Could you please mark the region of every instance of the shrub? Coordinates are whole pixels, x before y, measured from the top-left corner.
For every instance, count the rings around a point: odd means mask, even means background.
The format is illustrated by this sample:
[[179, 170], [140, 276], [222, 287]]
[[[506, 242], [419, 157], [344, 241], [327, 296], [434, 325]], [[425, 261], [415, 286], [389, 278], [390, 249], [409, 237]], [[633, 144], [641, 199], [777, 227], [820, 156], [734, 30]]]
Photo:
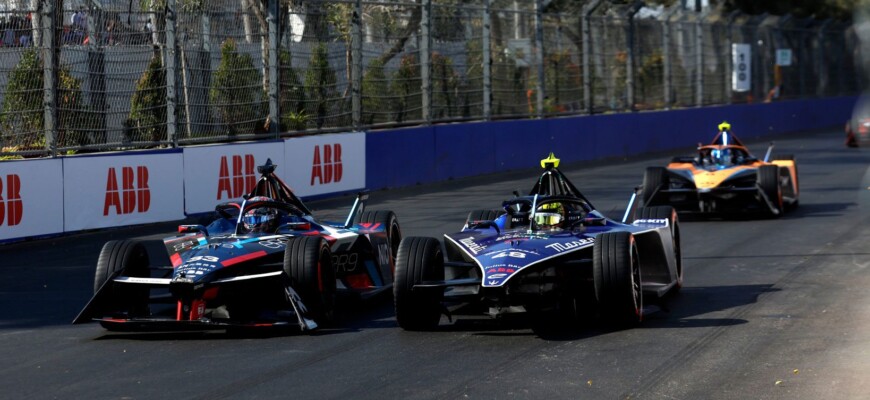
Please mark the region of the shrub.
[[290, 51], [282, 50], [279, 54], [279, 67], [280, 71], [279, 88], [279, 96], [282, 130], [302, 130], [306, 129], [307, 119], [304, 108], [305, 90], [299, 79], [297, 72], [292, 66], [292, 59]]
[[129, 117], [125, 123], [125, 135], [127, 139], [134, 142], [141, 141], [157, 142], [166, 139], [166, 76], [159, 53], [155, 53], [136, 85], [136, 89], [131, 100], [131, 107]]
[[368, 125], [375, 123], [389, 122], [391, 117], [392, 105], [392, 94], [390, 90], [389, 82], [385, 74], [383, 64], [379, 59], [374, 59], [369, 64], [362, 78], [361, 86], [362, 108], [362, 123]]
[[337, 96], [335, 92], [336, 78], [336, 72], [329, 66], [328, 54], [326, 45], [321, 43], [314, 47], [311, 57], [308, 69], [305, 75], [305, 91], [307, 100], [305, 109], [309, 118], [314, 118], [315, 125], [318, 129], [323, 127], [326, 123], [327, 118], [333, 113], [337, 102], [336, 100]]
[[410, 54], [401, 58], [399, 67], [395, 73], [391, 88], [391, 92], [396, 96], [396, 122], [422, 120], [422, 114], [421, 81], [419, 64], [415, 56]]
[[[19, 62], [10, 73], [0, 115], [0, 137], [7, 141], [14, 141], [13, 145], [18, 151], [41, 149], [45, 147], [43, 98], [44, 94], [44, 65], [37, 48], [31, 48], [24, 51]], [[89, 143], [87, 131], [92, 129], [92, 119], [88, 119], [89, 110], [84, 106], [80, 80], [72, 76], [67, 68], [61, 67], [58, 74], [59, 78], [57, 96], [58, 111], [57, 118], [57, 131], [56, 146], [61, 147], [75, 145], [85, 145]]]
[[451, 59], [434, 52], [432, 58], [432, 115], [433, 119], [448, 118], [457, 115], [458, 83], [459, 79], [453, 68]]
[[263, 106], [261, 80], [260, 74], [249, 54], [242, 54], [237, 51], [235, 41], [231, 39], [226, 39], [221, 46], [221, 61], [214, 75], [210, 92], [210, 98], [212, 106], [216, 107], [229, 135], [235, 135], [241, 133], [253, 133], [257, 127], [258, 122], [262, 122], [262, 110]]

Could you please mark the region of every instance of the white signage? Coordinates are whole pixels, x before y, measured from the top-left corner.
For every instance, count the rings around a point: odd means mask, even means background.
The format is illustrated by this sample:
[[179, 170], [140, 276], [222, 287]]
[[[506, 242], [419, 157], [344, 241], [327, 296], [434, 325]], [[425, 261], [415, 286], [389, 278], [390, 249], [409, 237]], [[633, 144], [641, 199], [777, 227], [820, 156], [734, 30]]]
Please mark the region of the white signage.
[[751, 44], [735, 43], [732, 46], [732, 59], [733, 63], [732, 76], [732, 90], [736, 92], [743, 92], [751, 90]]
[[63, 168], [61, 159], [0, 161], [0, 240], [19, 238], [64, 232], [63, 201]]
[[776, 49], [776, 65], [783, 66], [791, 66], [792, 62], [792, 49]]
[[285, 141], [285, 161], [287, 168], [281, 177], [294, 191], [299, 196], [309, 196], [355, 190], [365, 188], [366, 149], [365, 133], [345, 133], [308, 136], [291, 138]]
[[65, 158], [63, 162], [64, 186], [64, 210], [65, 230], [69, 231], [178, 220], [184, 218], [183, 169], [183, 157], [180, 153], [140, 154]]
[[230, 145], [220, 145], [184, 148], [184, 181], [185, 211], [189, 214], [214, 211], [216, 205], [231, 201], [241, 200], [243, 195], [252, 192], [260, 176], [256, 166], [264, 165], [269, 158], [278, 166], [276, 173], [279, 177], [283, 177], [284, 163], [284, 141], [275, 141]]

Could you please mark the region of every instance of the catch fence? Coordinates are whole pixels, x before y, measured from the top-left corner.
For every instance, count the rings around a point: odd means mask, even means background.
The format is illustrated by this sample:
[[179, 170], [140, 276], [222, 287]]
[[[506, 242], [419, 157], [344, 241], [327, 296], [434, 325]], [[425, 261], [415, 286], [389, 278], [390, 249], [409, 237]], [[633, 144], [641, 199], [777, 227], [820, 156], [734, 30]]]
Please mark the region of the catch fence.
[[844, 23], [777, 16], [686, 12], [678, 8], [642, 8], [592, 0], [564, 13], [544, 9], [541, 1], [492, 0], [296, 1], [296, 8], [278, 0], [238, 0], [72, 1], [42, 0], [24, 2], [37, 8], [0, 11], [0, 158], [37, 157], [94, 151], [162, 147], [459, 121], [534, 118], [614, 112], [624, 112], [855, 94], [865, 85], [854, 28]]

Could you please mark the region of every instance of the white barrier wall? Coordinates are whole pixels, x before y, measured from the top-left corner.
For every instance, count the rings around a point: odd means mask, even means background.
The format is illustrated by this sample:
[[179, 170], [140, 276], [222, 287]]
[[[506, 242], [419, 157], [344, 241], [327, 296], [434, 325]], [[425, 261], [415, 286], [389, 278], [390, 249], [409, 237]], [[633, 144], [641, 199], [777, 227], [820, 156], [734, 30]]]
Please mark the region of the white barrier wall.
[[348, 134], [328, 134], [287, 139], [285, 146], [286, 151], [285, 162], [287, 169], [281, 177], [294, 191], [298, 196], [308, 196], [361, 189], [366, 187], [366, 141], [364, 133], [352, 133]]
[[268, 158], [278, 165], [277, 173], [279, 177], [285, 177], [284, 152], [285, 141], [276, 142], [190, 147], [184, 149], [184, 182], [185, 212], [189, 214], [213, 211], [217, 204], [239, 199], [242, 195], [251, 192], [259, 177], [256, 166], [265, 164]]
[[65, 230], [70, 231], [184, 219], [183, 157], [181, 152], [150, 154], [124, 154], [104, 156], [64, 158], [64, 192]]
[[172, 152], [120, 153], [108, 155], [78, 156], [49, 160], [4, 161], [0, 166], [0, 240], [90, 229], [179, 220], [190, 214], [209, 212], [218, 204], [237, 199], [252, 190], [259, 177], [256, 167], [271, 159], [277, 166], [276, 174], [301, 197], [358, 190], [366, 188], [366, 137], [364, 133], [346, 133], [296, 137], [279, 141], [192, 147]]
[[0, 240], [23, 237], [64, 232], [64, 218], [63, 167], [61, 159], [47, 159], [49, 160], [7, 161], [0, 162]]

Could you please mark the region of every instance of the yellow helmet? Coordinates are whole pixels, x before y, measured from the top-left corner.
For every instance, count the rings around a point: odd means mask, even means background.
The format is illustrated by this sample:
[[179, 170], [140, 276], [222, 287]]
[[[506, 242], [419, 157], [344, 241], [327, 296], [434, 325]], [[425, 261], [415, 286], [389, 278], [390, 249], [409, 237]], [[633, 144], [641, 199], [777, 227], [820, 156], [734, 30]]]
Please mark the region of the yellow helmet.
[[538, 227], [548, 228], [557, 227], [561, 225], [565, 218], [565, 208], [563, 204], [559, 202], [554, 202], [541, 205], [536, 212], [534, 218], [535, 222]]

